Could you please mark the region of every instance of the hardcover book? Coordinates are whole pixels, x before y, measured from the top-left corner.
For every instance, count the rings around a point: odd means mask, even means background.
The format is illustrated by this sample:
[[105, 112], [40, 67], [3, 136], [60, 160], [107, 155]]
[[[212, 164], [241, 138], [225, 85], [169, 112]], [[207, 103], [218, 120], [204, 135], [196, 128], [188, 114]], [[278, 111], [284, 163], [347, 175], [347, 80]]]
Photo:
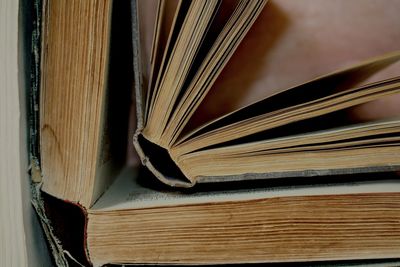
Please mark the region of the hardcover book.
[[[227, 92], [228, 98], [240, 101], [240, 96], [233, 93], [248, 90], [252, 83], [262, 87], [268, 85], [267, 61], [262, 61], [262, 47], [268, 47], [272, 33], [265, 32], [266, 26], [279, 12], [279, 1], [253, 0], [169, 0], [131, 1], [130, 5], [115, 1], [45, 1], [42, 7], [41, 41], [34, 44], [41, 52], [35, 66], [41, 68], [34, 74], [33, 88], [40, 88], [40, 95], [33, 95], [32, 124], [38, 126], [38, 134], [32, 136], [33, 179], [38, 185], [37, 197], [34, 202], [58, 265], [66, 265], [70, 262], [100, 266], [106, 264], [213, 264], [277, 262], [319, 262], [371, 260], [394, 262], [400, 248], [400, 182], [396, 173], [400, 168], [400, 121], [398, 115], [359, 121], [350, 114], [367, 103], [396, 96], [400, 91], [400, 76], [378, 76], [383, 70], [395, 66], [400, 57], [400, 52], [394, 51], [373, 57], [282, 90], [271, 91], [263, 97], [219, 113], [210, 112], [219, 92]], [[127, 166], [127, 149], [133, 146], [143, 166]], [[343, 11], [355, 3], [330, 4], [341, 16], [351, 18], [352, 13]], [[306, 16], [298, 20], [308, 23]], [[136, 130], [131, 129], [136, 120]]]

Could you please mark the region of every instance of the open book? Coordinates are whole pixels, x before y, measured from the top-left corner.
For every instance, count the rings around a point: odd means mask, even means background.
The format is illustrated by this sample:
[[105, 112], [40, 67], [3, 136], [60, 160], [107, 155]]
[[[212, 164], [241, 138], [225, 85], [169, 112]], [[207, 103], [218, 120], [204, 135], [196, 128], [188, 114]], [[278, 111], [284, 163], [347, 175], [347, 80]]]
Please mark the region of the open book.
[[[347, 122], [336, 119], [342, 127], [333, 127], [322, 122], [327, 119], [332, 120], [335, 116], [322, 116], [392, 94], [399, 93], [400, 81], [398, 77], [370, 84], [359, 85], [362, 81], [383, 68], [397, 61], [400, 57], [399, 52], [369, 60], [360, 64], [315, 79], [275, 94], [193, 129], [185, 129], [192, 115], [199, 106], [238, 46], [254, 23], [265, 24], [269, 22], [257, 19], [267, 1], [212, 1], [186, 6], [176, 0], [175, 15], [168, 14], [169, 10], [161, 0], [157, 15], [149, 66], [144, 65], [136, 71], [144, 76], [137, 78], [142, 86], [137, 86], [138, 102], [144, 99], [138, 110], [139, 124], [134, 143], [144, 165], [148, 166], [161, 181], [176, 186], [191, 186], [198, 182], [209, 182], [237, 180], [332, 174], [390, 169], [399, 168], [399, 157], [394, 157], [399, 130], [400, 118], [351, 126]], [[146, 63], [145, 51], [139, 51], [139, 61]], [[248, 75], [245, 69], [238, 69], [233, 75]], [[243, 85], [230, 83], [232, 92]], [[179, 20], [180, 11], [186, 14], [184, 21]], [[163, 21], [163, 17], [173, 16], [172, 20]], [[173, 29], [166, 33], [158, 29]]]
[[[400, 169], [400, 117], [356, 123], [345, 116], [349, 108], [400, 92], [400, 76], [368, 83], [368, 78], [399, 60], [400, 52], [385, 54], [272, 94], [260, 100], [203, 123], [197, 123], [193, 118], [209, 92], [226, 86], [234, 91], [246, 89], [244, 84], [226, 82], [232, 77], [252, 77], [246, 68], [227, 71], [232, 61], [254, 56], [245, 49], [248, 38], [264, 38], [253, 30], [265, 26], [269, 6], [266, 0], [153, 1], [132, 1], [131, 8], [109, 1], [78, 1], [72, 5], [68, 1], [44, 2], [40, 97], [40, 152], [43, 192], [80, 206], [85, 214], [85, 253], [92, 263], [99, 265], [107, 263], [175, 263], [187, 264], [370, 259], [398, 257], [400, 245], [400, 182], [392, 172]], [[126, 150], [130, 96], [130, 86], [134, 82], [137, 129], [132, 140], [142, 162], [152, 174], [139, 174], [130, 168], [123, 168]], [[176, 187], [193, 187], [189, 190], [147, 185], [153, 176], [168, 185]]]

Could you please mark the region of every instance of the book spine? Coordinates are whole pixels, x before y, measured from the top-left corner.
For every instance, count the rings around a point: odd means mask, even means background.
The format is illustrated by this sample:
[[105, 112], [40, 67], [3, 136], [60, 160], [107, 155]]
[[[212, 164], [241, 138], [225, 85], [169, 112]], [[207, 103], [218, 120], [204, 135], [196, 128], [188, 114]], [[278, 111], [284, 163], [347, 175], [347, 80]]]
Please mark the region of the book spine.
[[139, 28], [137, 0], [131, 0], [131, 17], [133, 58], [134, 85], [136, 109], [137, 123], [136, 127], [136, 131], [133, 137], [133, 144], [139, 157], [143, 165], [147, 167], [151, 171], [155, 177], [165, 184], [175, 187], [190, 187], [194, 185], [184, 179], [178, 179], [170, 177], [164, 174], [155, 167], [151, 162], [148, 155], [144, 151], [141, 143], [139, 140], [142, 136], [141, 134], [144, 127], [144, 120], [143, 116], [144, 112], [144, 108], [143, 103], [144, 103], [143, 86], [140, 63], [141, 61], [139, 33]]
[[79, 204], [64, 200], [59, 199], [44, 193], [40, 190], [41, 184], [36, 184], [36, 186], [32, 186], [32, 204], [40, 220], [43, 231], [46, 237], [49, 248], [53, 257], [54, 264], [59, 267], [76, 266], [92, 266], [89, 257], [89, 253], [87, 249], [87, 238], [86, 234], [87, 224], [87, 212], [85, 208]]
[[30, 90], [28, 93], [28, 127], [29, 133], [28, 141], [29, 157], [31, 169], [31, 174], [33, 182], [40, 182], [41, 180], [40, 162], [39, 133], [39, 117], [40, 81], [41, 78], [40, 73], [41, 51], [41, 35], [43, 3], [42, 0], [35, 0], [33, 3], [32, 19], [33, 25], [31, 43], [31, 63]]
[[143, 113], [144, 115], [144, 107], [143, 105], [144, 101], [142, 90], [143, 83], [142, 81], [140, 63], [141, 62], [140, 57], [140, 53], [139, 26], [138, 17], [137, 0], [131, 0], [131, 18], [132, 38], [133, 60], [134, 82], [134, 88], [136, 101], [136, 114], [137, 118], [136, 122], [137, 124], [136, 126], [138, 131], [142, 130], [144, 126]]
[[[58, 239], [58, 230], [54, 227], [58, 227], [49, 216], [49, 207], [46, 209], [46, 202], [40, 189], [42, 185], [42, 177], [40, 155], [40, 92], [41, 70], [42, 29], [46, 14], [47, 0], [35, 0], [30, 7], [32, 10], [32, 20], [31, 47], [30, 51], [31, 63], [30, 87], [27, 93], [27, 98], [28, 108], [27, 112], [28, 122], [28, 149], [30, 165], [31, 189], [31, 203], [38, 217], [50, 251], [53, 257], [54, 264], [59, 267], [66, 267], [71, 265], [86, 266], [90, 265], [87, 249], [79, 252], [79, 261], [67, 250], [64, 247], [64, 243], [62, 238]], [[70, 203], [63, 200], [58, 200], [68, 206], [79, 206], [78, 213], [83, 216], [86, 225], [87, 213], [84, 208], [74, 203]], [[83, 237], [84, 242], [82, 247], [86, 248], [86, 237]], [[86, 226], [82, 230], [86, 231]]]
[[41, 49], [42, 15], [44, 4], [41, 0], [36, 0], [33, 2], [32, 13], [32, 22], [33, 26], [31, 38], [31, 47], [30, 51], [31, 57], [31, 62], [30, 89], [27, 93], [28, 111], [28, 149], [30, 165], [31, 187], [31, 202], [34, 209], [37, 214], [53, 258], [54, 262], [57, 266], [68, 266], [68, 264], [62, 249], [61, 243], [53, 233], [53, 229], [50, 222], [47, 218], [40, 190], [41, 184], [40, 152], [39, 137], [39, 117], [40, 81], [41, 77], [40, 75]]
[[[133, 139], [133, 144], [138, 155], [141, 161], [142, 165], [146, 166], [157, 179], [166, 184], [173, 187], [180, 187], [187, 188], [195, 186], [190, 180], [186, 179], [179, 169], [172, 160], [169, 156], [164, 156], [163, 163], [168, 165], [169, 167], [173, 167], [172, 173], [170, 168], [166, 171], [162, 171], [166, 168], [161, 168], [154, 165], [151, 161], [151, 153], [147, 153], [149, 149], [144, 148], [149, 146], [144, 143], [151, 143], [145, 139], [141, 133], [141, 129], [138, 129], [135, 133]], [[157, 156], [158, 160], [161, 159]]]
[[31, 189], [31, 193], [32, 197], [31, 202], [39, 218], [40, 223], [52, 256], [53, 256], [53, 260], [56, 266], [60, 267], [64, 267], [68, 266], [68, 262], [65, 256], [63, 248], [60, 240], [56, 236], [51, 222], [47, 216], [45, 209], [44, 204], [40, 190], [41, 184], [32, 184]]

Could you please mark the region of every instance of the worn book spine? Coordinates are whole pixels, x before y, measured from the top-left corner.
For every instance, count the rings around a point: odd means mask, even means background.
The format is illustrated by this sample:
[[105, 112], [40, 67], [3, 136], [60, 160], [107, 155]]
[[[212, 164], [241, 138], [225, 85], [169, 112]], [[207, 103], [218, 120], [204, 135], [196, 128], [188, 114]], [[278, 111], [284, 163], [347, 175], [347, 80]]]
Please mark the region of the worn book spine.
[[[144, 117], [143, 119], [145, 98], [143, 94], [143, 82], [141, 66], [141, 53], [139, 35], [140, 37], [140, 28], [139, 28], [137, 0], [131, 0], [131, 8], [132, 36], [133, 56], [134, 86], [136, 102], [136, 119], [137, 123], [136, 127], [136, 131], [133, 137], [133, 144], [141, 160], [142, 164], [148, 168], [160, 181], [171, 186], [182, 187], [191, 187], [195, 184], [192, 183], [179, 173], [179, 169], [168, 155], [168, 152], [162, 151], [164, 155], [168, 166], [173, 166], [173, 171], [168, 174], [166, 172], [155, 166], [156, 162], [152, 162], [144, 143], [145, 143], [152, 147], [157, 147], [146, 140], [141, 133], [144, 127]], [[161, 148], [159, 148], [157, 152], [160, 152]]]
[[28, 143], [30, 166], [32, 205], [37, 214], [45, 236], [47, 241], [48, 248], [53, 256], [53, 262], [57, 267], [76, 266], [90, 266], [89, 256], [86, 250], [86, 239], [85, 234], [86, 228], [87, 214], [86, 209], [79, 204], [57, 199], [43, 193], [40, 189], [42, 185], [42, 177], [40, 165], [40, 145], [39, 108], [40, 90], [42, 37], [43, 11], [46, 7], [46, 0], [35, 0], [32, 5], [25, 8], [31, 8], [32, 20], [33, 26], [31, 40], [31, 72], [30, 89], [27, 93], [28, 111]]

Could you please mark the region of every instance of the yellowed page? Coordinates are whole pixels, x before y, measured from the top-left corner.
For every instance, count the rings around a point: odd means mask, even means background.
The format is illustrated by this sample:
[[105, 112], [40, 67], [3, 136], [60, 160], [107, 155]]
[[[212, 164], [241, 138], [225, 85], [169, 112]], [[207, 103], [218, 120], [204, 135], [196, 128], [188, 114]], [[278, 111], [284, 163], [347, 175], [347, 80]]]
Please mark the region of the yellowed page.
[[[355, 0], [351, 1], [343, 0], [328, 1], [322, 0], [272, 0], [266, 6], [265, 10], [253, 26], [215, 83], [205, 100], [193, 117], [188, 128], [192, 129], [196, 126], [258, 100], [295, 85], [374, 56], [399, 49], [400, 37], [400, 22], [397, 11], [400, 4], [395, 0], [382, 1], [368, 0]], [[396, 76], [400, 71], [400, 64], [397, 64], [372, 78], [376, 80]], [[393, 96], [377, 102], [389, 103], [391, 107], [400, 100], [400, 96]], [[375, 114], [384, 114], [376, 105]], [[393, 107], [393, 114], [399, 111]]]

